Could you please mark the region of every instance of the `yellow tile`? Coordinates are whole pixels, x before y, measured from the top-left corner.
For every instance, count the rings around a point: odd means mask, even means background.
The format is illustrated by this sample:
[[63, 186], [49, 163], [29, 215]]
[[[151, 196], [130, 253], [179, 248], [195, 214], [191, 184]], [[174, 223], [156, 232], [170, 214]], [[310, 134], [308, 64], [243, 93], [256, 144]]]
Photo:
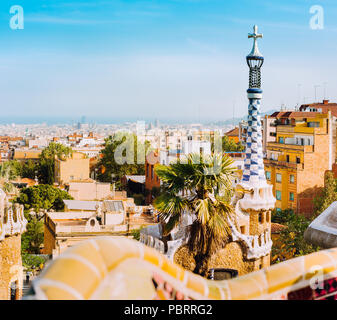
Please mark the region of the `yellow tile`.
[[106, 266], [105, 262], [102, 257], [102, 256], [92, 243], [91, 241], [85, 241], [74, 247], [71, 248], [66, 252], [70, 254], [75, 254], [80, 256], [87, 260], [90, 263], [97, 268], [103, 278], [106, 274]]
[[266, 277], [269, 287], [268, 293], [272, 293], [285, 288], [289, 286], [293, 285], [299, 281], [302, 280], [304, 272], [304, 264], [303, 257], [299, 257], [294, 259], [283, 262], [284, 263], [277, 264], [265, 269]]
[[165, 259], [161, 268], [164, 272], [166, 272], [171, 276], [178, 280], [183, 280], [183, 269], [173, 263], [170, 262], [166, 259]]
[[77, 300], [77, 298], [69, 292], [65, 290], [63, 290], [57, 287], [51, 286], [41, 285], [40, 288], [41, 288], [48, 299], [49, 300]]
[[204, 295], [205, 293], [205, 280], [201, 277], [193, 275], [195, 274], [189, 273], [188, 272], [188, 277], [186, 287], [200, 294]]
[[108, 271], [112, 270], [115, 267], [122, 261], [129, 258], [134, 258], [140, 256], [140, 252], [138, 247], [134, 245], [130, 247], [130, 242], [133, 244], [133, 242], [129, 240], [129, 241], [125, 241], [123, 238], [119, 239], [114, 239], [110, 237], [102, 237], [100, 238], [96, 238], [95, 241], [99, 246], [101, 255], [107, 267]]
[[53, 263], [47, 270], [47, 271], [43, 278], [49, 280], [53, 280], [58, 282], [63, 283], [77, 291], [86, 298], [90, 296], [97, 287], [102, 279], [96, 275], [94, 271], [86, 265], [79, 261], [72, 259], [65, 258], [59, 259], [58, 257]]
[[336, 270], [336, 266], [337, 260], [333, 260], [335, 258], [326, 251], [322, 251], [315, 253], [311, 254], [304, 257], [305, 265], [305, 279], [307, 280], [313, 277], [318, 272], [318, 268], [320, 268], [323, 273], [325, 274], [329, 273], [335, 270]]
[[222, 296], [221, 293], [220, 288], [212, 284], [210, 284], [208, 285], [209, 291], [208, 298], [214, 300], [221, 300]]
[[263, 271], [260, 271], [236, 278], [228, 281], [228, 285], [230, 293], [231, 299], [237, 300], [257, 299], [268, 292], [267, 281], [266, 283], [265, 275]]

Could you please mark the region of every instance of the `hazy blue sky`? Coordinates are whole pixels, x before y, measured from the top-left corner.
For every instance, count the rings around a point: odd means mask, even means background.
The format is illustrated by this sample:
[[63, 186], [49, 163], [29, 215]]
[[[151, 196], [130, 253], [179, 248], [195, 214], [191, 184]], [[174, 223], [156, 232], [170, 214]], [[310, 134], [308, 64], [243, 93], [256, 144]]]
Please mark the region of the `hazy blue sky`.
[[[247, 104], [246, 92], [249, 72], [244, 58], [250, 51], [252, 44], [247, 35], [257, 23], [264, 37], [260, 42], [260, 48], [266, 59], [263, 69], [264, 111], [278, 107], [282, 104], [293, 107], [299, 100], [309, 102], [314, 100], [314, 85], [322, 85], [317, 90], [317, 97], [321, 100], [323, 96], [323, 82], [327, 83], [327, 96], [337, 102], [337, 0], [316, 1], [304, 0], [235, 0], [216, 0], [108, 1], [0, 0], [0, 96], [2, 116], [61, 116], [78, 117], [82, 115], [114, 118], [146, 119], [153, 118], [197, 121], [220, 120], [232, 117], [232, 110], [235, 102], [235, 117], [246, 114]], [[15, 4], [23, 6], [25, 15], [25, 30], [13, 30], [9, 29], [10, 7]], [[309, 26], [311, 15], [309, 11], [312, 5], [322, 5], [325, 15], [325, 30], [311, 30]], [[297, 85], [301, 84], [300, 99]]]

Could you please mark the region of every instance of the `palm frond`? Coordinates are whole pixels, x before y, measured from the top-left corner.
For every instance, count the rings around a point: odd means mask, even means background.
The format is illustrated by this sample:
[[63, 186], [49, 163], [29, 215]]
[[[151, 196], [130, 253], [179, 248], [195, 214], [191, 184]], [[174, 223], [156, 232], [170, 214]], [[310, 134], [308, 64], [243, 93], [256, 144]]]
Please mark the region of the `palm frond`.
[[187, 202], [185, 198], [176, 195], [172, 193], [164, 193], [156, 198], [154, 202], [154, 206], [158, 211], [162, 220], [166, 222], [165, 229], [165, 234], [168, 233], [178, 224], [183, 213], [187, 208]]

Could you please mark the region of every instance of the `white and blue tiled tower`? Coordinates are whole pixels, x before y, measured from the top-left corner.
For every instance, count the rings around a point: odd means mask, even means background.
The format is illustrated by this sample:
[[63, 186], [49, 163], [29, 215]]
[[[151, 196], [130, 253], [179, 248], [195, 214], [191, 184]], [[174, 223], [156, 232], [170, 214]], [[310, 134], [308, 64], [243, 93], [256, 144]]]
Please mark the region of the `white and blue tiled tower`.
[[271, 211], [274, 209], [276, 200], [273, 194], [273, 186], [267, 183], [264, 170], [260, 110], [262, 96], [261, 83], [261, 68], [264, 62], [264, 58], [258, 49], [257, 42], [257, 38], [262, 38], [262, 34], [258, 34], [257, 26], [254, 26], [254, 32], [247, 37], [254, 39], [253, 48], [251, 52], [246, 58], [250, 70], [249, 77], [249, 89], [247, 90], [249, 102], [248, 113], [248, 123], [246, 141], [246, 148], [244, 169], [242, 178], [240, 182], [236, 187], [236, 196], [233, 202], [235, 206], [235, 222], [231, 224], [232, 236], [232, 240], [244, 245], [246, 254], [243, 261], [249, 271], [255, 271], [270, 265], [270, 257], [272, 245], [271, 234]]
[[261, 68], [265, 59], [259, 51], [257, 43], [257, 38], [262, 38], [262, 34], [258, 34], [258, 30], [257, 26], [254, 26], [254, 33], [247, 36], [254, 39], [253, 49], [250, 54], [246, 57], [247, 63], [250, 69], [249, 80], [249, 89], [247, 90], [249, 102], [248, 113], [248, 123], [246, 147], [245, 162], [242, 182], [253, 186], [266, 183], [263, 160], [262, 137], [262, 133], [260, 112], [260, 108], [262, 96], [261, 83]]
[[253, 47], [250, 53], [246, 58], [247, 63], [249, 67], [249, 88], [247, 91], [249, 101], [248, 112], [248, 121], [244, 169], [242, 179], [240, 185], [245, 190], [252, 190], [242, 198], [241, 205], [242, 209], [267, 210], [274, 208], [275, 203], [275, 199], [272, 192], [272, 186], [267, 183], [265, 175], [263, 159], [262, 136], [262, 131], [260, 111], [262, 95], [261, 84], [261, 68], [264, 62], [264, 58], [258, 49], [257, 40], [263, 37], [261, 33], [259, 35], [257, 26], [254, 26], [254, 32], [248, 35], [248, 38], [254, 38]]

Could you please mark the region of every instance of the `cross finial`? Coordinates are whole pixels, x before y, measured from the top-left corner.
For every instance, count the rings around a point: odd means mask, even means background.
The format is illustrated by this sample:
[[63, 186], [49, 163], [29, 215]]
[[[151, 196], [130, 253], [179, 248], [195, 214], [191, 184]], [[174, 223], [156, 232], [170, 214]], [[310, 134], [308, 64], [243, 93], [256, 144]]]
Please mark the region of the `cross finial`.
[[256, 25], [255, 24], [253, 29], [254, 33], [250, 33], [248, 34], [248, 38], [252, 38], [254, 39], [253, 48], [250, 54], [250, 55], [261, 56], [262, 56], [260, 52], [259, 51], [257, 43], [257, 39], [259, 38], [263, 38], [263, 34], [259, 34], [258, 31], [258, 26]]
[[248, 38], [254, 38], [254, 42], [255, 41], [259, 38], [263, 38], [263, 34], [259, 34], [258, 31], [258, 26], [256, 25], [254, 25], [254, 29], [253, 27], [254, 33], [250, 33], [248, 34]]

